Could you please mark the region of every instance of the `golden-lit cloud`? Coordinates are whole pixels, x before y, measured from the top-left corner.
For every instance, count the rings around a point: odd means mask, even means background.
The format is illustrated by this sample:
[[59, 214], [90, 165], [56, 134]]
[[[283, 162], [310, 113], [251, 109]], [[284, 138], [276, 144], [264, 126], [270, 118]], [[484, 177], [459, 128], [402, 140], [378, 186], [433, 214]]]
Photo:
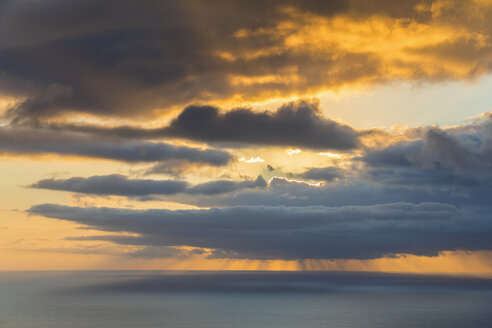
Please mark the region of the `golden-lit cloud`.
[[[408, 0], [390, 4], [386, 1], [348, 0], [330, 3], [283, 0], [276, 2], [233, 2], [204, 16], [206, 1], [186, 0], [179, 4], [169, 3], [165, 5], [144, 4], [132, 10], [122, 9], [121, 14], [127, 20], [92, 22], [68, 29], [58, 28], [67, 24], [53, 17], [46, 21], [41, 10], [35, 15], [46, 24], [33, 32], [21, 8], [13, 6], [7, 30], [12, 31], [0, 45], [0, 94], [22, 100], [8, 106], [7, 117], [17, 123], [24, 122], [69, 119], [68, 114], [80, 118], [99, 118], [109, 122], [128, 121], [128, 117], [137, 118], [142, 125], [148, 117], [164, 119], [182, 106], [194, 103], [213, 103], [227, 107], [281, 100], [285, 101], [329, 91], [336, 92], [347, 89], [360, 89], [401, 80], [413, 83], [451, 81], [472, 81], [489, 72], [492, 56], [490, 20], [492, 13], [490, 2], [485, 0], [442, 0], [428, 1]], [[171, 16], [186, 17], [188, 24], [177, 29], [173, 19], [154, 20], [159, 14], [163, 17]], [[73, 46], [81, 35], [87, 38], [83, 51], [76, 51]], [[144, 18], [136, 33], [131, 19], [137, 12]], [[105, 8], [112, 5], [89, 1], [78, 5]], [[67, 9], [63, 16], [77, 18], [79, 11]], [[53, 13], [57, 13], [56, 1], [49, 5]], [[19, 67], [31, 67], [29, 75]]]
[[[235, 60], [248, 60], [277, 56], [287, 54], [301, 58], [308, 58], [316, 64], [316, 71], [311, 70], [309, 63], [303, 62], [290, 68], [288, 74], [278, 71], [275, 79], [270, 79], [266, 76], [250, 76], [248, 85], [262, 85], [268, 82], [281, 84], [283, 75], [289, 82], [284, 84], [285, 91], [301, 90], [314, 93], [324, 89], [336, 89], [346, 84], [361, 86], [396, 79], [424, 80], [461, 79], [472, 78], [488, 72], [492, 55], [489, 35], [482, 32], [470, 30], [465, 26], [453, 26], [432, 21], [420, 22], [412, 18], [396, 18], [380, 15], [358, 18], [343, 15], [332, 17], [325, 17], [311, 13], [298, 12], [295, 8], [284, 8], [285, 18], [277, 23], [275, 27], [251, 30], [247, 29], [240, 30], [235, 33], [236, 38], [253, 40], [257, 38], [267, 37], [277, 41], [277, 45], [263, 50], [253, 49], [249, 51], [232, 51], [229, 57]], [[443, 55], [445, 50], [452, 47], [467, 48], [471, 56], [464, 58]], [[441, 1], [433, 4], [430, 10], [436, 15], [449, 6], [453, 6], [453, 1]], [[298, 74], [290, 78], [293, 73]]]

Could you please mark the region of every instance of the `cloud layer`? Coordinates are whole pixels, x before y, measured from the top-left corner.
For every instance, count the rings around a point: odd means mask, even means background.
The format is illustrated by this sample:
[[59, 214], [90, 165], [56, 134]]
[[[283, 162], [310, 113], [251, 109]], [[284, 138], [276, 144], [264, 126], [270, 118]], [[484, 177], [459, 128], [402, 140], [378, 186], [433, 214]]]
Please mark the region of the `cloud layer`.
[[470, 0], [456, 1], [442, 1], [407, 0], [396, 3], [380, 0], [369, 3], [364, 0], [310, 1], [291, 0], [267, 1], [184, 0], [178, 3], [149, 0], [134, 2], [82, 0], [73, 1], [49, 0], [42, 3], [19, 1], [1, 1], [0, 6], [0, 77], [0, 93], [19, 97], [20, 102], [9, 109], [8, 116], [16, 122], [43, 120], [67, 112], [89, 113], [104, 117], [148, 116], [167, 111], [171, 108], [199, 101], [255, 101], [301, 94], [312, 94], [322, 90], [337, 90], [343, 87], [386, 83], [393, 80], [428, 81], [469, 80], [490, 72], [492, 56], [490, 20], [492, 16], [491, 2]]
[[488, 208], [480, 212], [447, 204], [433, 203], [411, 204], [407, 202], [381, 205], [334, 207], [237, 207], [203, 210], [134, 210], [103, 208], [83, 208], [46, 204], [33, 206], [28, 213], [79, 223], [103, 231], [136, 233], [141, 237], [124, 237], [112, 236], [95, 238], [124, 244], [137, 245], [185, 246], [214, 249], [213, 257], [260, 259], [368, 259], [399, 254], [434, 256], [442, 251], [457, 250], [492, 250], [492, 222], [487, 216]]
[[127, 162], [157, 162], [169, 160], [182, 160], [194, 163], [203, 163], [216, 166], [226, 165], [233, 157], [227, 152], [213, 149], [200, 150], [202, 149], [181, 146], [175, 146], [171, 144], [159, 142], [146, 142], [131, 140], [123, 140], [115, 138], [103, 138], [85, 134], [71, 133], [62, 133], [46, 130], [0, 127], [0, 153], [7, 154], [21, 154], [25, 155], [42, 154], [48, 154], [71, 155], [96, 158], [109, 159]]
[[351, 127], [323, 117], [318, 99], [301, 100], [284, 104], [275, 111], [258, 112], [248, 108], [241, 108], [225, 111], [213, 106], [201, 106], [195, 105], [186, 107], [169, 125], [161, 128], [148, 129], [129, 126], [107, 127], [100, 125], [76, 124], [44, 124], [45, 127], [53, 130], [72, 131], [77, 131], [99, 135], [127, 138], [147, 139], [170, 138], [181, 138], [194, 140], [231, 147], [238, 147], [262, 145], [263, 146], [292, 146], [313, 149], [348, 151], [352, 150], [360, 146], [359, 132]]
[[350, 127], [322, 117], [318, 102], [299, 101], [286, 104], [274, 112], [266, 112], [256, 113], [247, 109], [238, 109], [222, 113], [217, 108], [192, 106], [185, 109], [170, 125], [166, 130], [170, 135], [209, 142], [240, 143], [264, 145], [274, 145], [295, 146], [318, 149], [326, 149], [349, 150], [358, 147], [358, 137], [356, 131]]
[[59, 190], [100, 195], [139, 196], [162, 195], [188, 194], [193, 195], [216, 195], [226, 193], [231, 193], [245, 189], [262, 188], [266, 187], [266, 181], [260, 176], [255, 180], [237, 181], [220, 180], [208, 182], [191, 186], [186, 181], [168, 180], [134, 179], [129, 179], [123, 175], [114, 174], [103, 176], [94, 176], [86, 178], [78, 177], [74, 177], [66, 179], [48, 179], [40, 180], [29, 187], [44, 189]]
[[418, 184], [422, 185], [427, 184], [437, 186], [471, 187], [490, 186], [492, 182], [492, 146], [491, 121], [488, 117], [478, 123], [447, 130], [433, 127], [421, 131], [422, 136], [416, 140], [392, 144], [382, 149], [368, 152], [361, 160], [369, 167], [368, 171], [375, 179], [389, 184], [393, 183], [411, 185]]

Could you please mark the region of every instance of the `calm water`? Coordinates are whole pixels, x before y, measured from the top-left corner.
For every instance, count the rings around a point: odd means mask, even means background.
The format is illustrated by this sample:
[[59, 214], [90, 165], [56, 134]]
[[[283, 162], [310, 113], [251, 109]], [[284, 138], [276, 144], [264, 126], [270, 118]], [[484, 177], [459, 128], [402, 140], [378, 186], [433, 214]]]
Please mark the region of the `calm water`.
[[222, 273], [212, 272], [190, 273], [164, 272], [54, 272], [48, 273], [0, 273], [0, 328], [111, 328], [198, 327], [209, 328], [232, 327], [284, 327], [367, 327], [420, 327], [446, 328], [461, 327], [492, 328], [492, 281], [483, 279], [462, 279], [368, 274], [332, 273], [328, 274], [312, 273]]

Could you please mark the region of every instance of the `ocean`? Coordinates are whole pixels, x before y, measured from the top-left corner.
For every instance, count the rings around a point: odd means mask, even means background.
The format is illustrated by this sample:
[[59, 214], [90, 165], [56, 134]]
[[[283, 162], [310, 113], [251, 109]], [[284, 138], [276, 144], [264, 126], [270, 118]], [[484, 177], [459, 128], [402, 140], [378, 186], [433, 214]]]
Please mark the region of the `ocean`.
[[81, 271], [75, 272], [0, 272], [0, 328], [155, 328], [159, 327], [182, 328], [186, 327], [217, 328], [225, 327], [246, 328], [304, 327], [309, 328], [325, 327], [348, 328], [358, 327], [371, 328], [381, 327], [414, 328], [448, 328], [461, 327], [492, 328], [492, 280], [488, 279], [366, 273], [333, 272], [195, 272], [157, 271]]

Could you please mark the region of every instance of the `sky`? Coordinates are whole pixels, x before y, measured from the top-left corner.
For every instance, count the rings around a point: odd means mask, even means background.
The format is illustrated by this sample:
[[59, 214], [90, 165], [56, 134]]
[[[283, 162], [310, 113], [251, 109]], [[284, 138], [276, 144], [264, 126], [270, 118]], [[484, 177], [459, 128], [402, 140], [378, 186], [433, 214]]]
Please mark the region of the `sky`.
[[0, 270], [334, 270], [481, 275], [492, 276], [492, 98], [492, 0], [332, 0], [256, 0], [110, 1], [82, 0], [0, 0]]

